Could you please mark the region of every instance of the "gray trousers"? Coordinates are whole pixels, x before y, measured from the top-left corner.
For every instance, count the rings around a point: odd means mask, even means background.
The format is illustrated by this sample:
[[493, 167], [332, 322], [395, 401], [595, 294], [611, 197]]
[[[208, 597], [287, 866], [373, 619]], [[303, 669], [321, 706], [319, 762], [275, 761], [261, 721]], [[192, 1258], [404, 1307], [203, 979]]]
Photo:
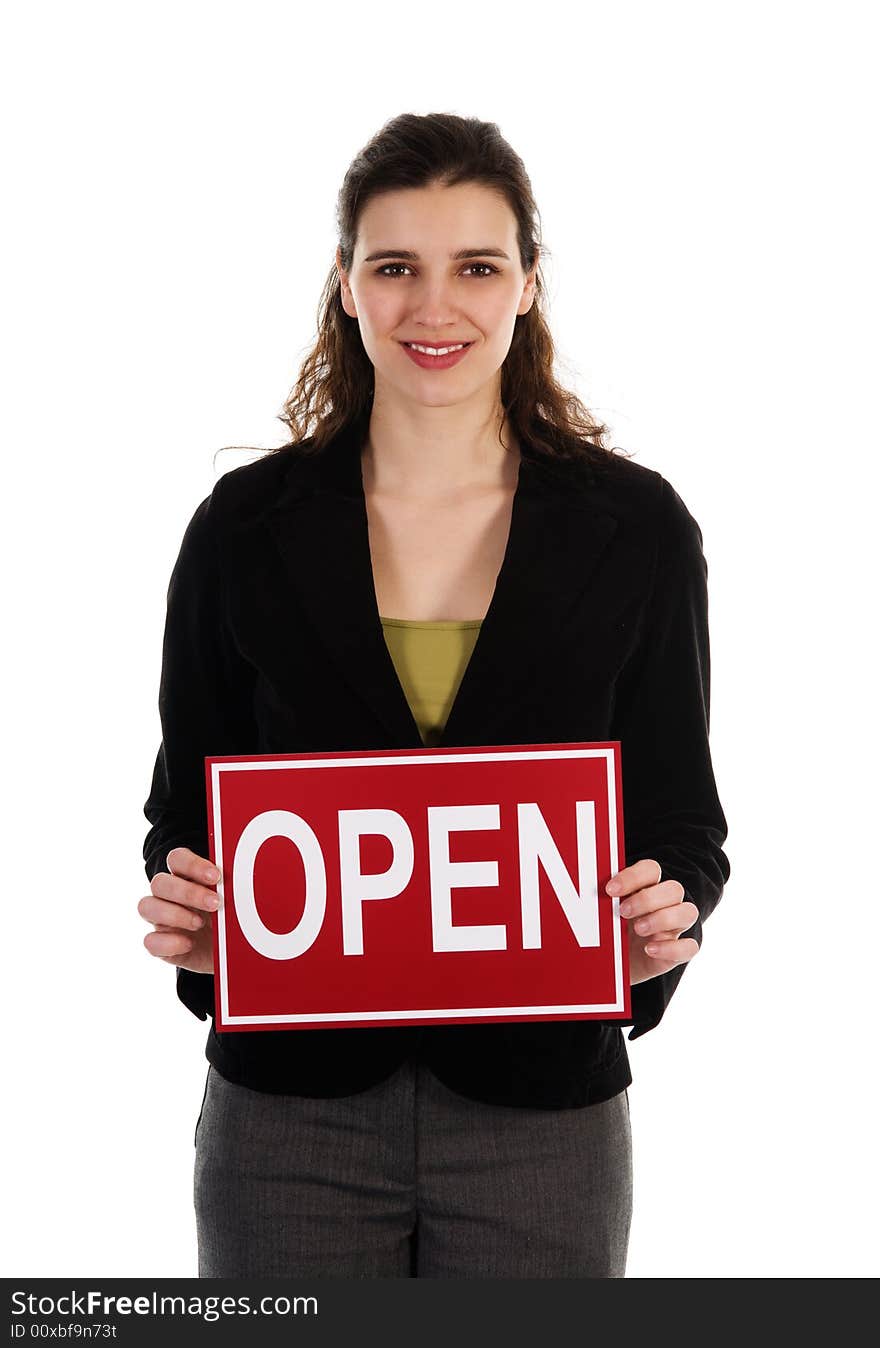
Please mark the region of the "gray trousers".
[[490, 1105], [461, 1096], [444, 1086], [426, 1067], [410, 1059], [383, 1083], [353, 1095], [331, 1099], [269, 1094], [231, 1083], [210, 1066], [195, 1135], [194, 1197], [197, 1229], [199, 1277], [423, 1277], [446, 1278], [624, 1277], [632, 1211], [632, 1149], [628, 1092], [582, 1108], [552, 1110]]

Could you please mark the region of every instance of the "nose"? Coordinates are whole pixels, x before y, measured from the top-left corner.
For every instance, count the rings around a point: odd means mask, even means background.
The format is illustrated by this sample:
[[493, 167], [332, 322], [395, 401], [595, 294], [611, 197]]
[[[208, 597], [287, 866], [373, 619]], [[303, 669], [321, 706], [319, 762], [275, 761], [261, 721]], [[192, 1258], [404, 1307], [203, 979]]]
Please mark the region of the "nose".
[[411, 308], [410, 317], [413, 322], [433, 332], [438, 332], [448, 325], [455, 325], [458, 321], [458, 308], [451, 295], [448, 282], [442, 277], [433, 281], [427, 280], [419, 282], [414, 292], [410, 291]]

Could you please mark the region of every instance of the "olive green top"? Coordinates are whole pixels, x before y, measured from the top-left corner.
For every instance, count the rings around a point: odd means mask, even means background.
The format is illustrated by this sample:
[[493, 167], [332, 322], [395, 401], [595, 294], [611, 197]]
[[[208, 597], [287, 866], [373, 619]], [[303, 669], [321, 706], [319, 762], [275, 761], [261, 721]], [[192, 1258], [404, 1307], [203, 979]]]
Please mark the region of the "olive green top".
[[436, 744], [444, 727], [481, 626], [481, 621], [417, 621], [381, 617], [381, 621], [387, 645], [399, 679], [426, 747]]

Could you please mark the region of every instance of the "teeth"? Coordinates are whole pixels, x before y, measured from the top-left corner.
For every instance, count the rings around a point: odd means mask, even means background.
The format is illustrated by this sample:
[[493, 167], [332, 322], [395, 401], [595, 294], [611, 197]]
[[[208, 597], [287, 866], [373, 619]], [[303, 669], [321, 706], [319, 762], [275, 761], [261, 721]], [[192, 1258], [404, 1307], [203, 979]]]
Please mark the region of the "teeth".
[[405, 343], [410, 347], [426, 354], [437, 355], [444, 355], [464, 348], [466, 344], [464, 343], [453, 346], [441, 348], [436, 348], [424, 346], [414, 343]]

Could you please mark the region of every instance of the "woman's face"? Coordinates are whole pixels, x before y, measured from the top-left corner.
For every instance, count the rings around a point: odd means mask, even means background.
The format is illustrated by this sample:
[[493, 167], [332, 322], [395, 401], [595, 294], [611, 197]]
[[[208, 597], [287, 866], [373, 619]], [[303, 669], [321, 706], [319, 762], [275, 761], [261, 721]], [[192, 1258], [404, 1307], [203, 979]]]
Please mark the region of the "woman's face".
[[[337, 253], [344, 311], [358, 321], [364, 347], [375, 368], [377, 389], [382, 381], [403, 397], [426, 405], [441, 406], [462, 402], [492, 381], [500, 386], [500, 369], [512, 341], [516, 315], [528, 312], [534, 296], [535, 270], [524, 274], [516, 246], [516, 219], [504, 198], [479, 184], [394, 190], [372, 199], [362, 212], [351, 272], [344, 273]], [[407, 341], [431, 347], [471, 343], [464, 357], [448, 367], [421, 368], [406, 352]], [[463, 251], [474, 252], [472, 257], [453, 256]], [[393, 256], [406, 250], [410, 257]]]

